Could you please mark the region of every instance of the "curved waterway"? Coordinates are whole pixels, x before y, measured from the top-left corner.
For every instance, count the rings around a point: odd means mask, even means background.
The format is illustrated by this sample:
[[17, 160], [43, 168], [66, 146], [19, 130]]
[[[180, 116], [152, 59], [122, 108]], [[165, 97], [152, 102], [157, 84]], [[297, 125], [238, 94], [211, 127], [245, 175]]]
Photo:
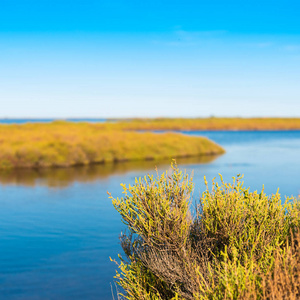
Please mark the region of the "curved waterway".
[[[7, 172], [0, 172], [0, 299], [112, 299], [110, 283], [112, 283], [116, 267], [114, 263], [110, 262], [109, 257], [116, 258], [121, 251], [118, 239], [119, 233], [125, 228], [107, 196], [107, 190], [115, 197], [123, 195], [120, 183], [133, 183], [135, 177], [154, 172], [155, 165], [160, 172], [170, 168], [169, 161], [124, 163], [65, 169], [23, 170]], [[195, 186], [194, 199], [204, 190], [203, 175], [210, 181], [221, 173], [224, 179], [229, 181], [238, 174], [244, 174], [245, 185], [253, 190], [261, 190], [263, 183], [267, 194], [275, 193], [278, 187], [283, 197], [300, 194], [300, 131], [274, 132], [205, 132], [183, 132], [187, 134], [206, 136], [223, 146], [227, 150], [224, 155], [217, 157], [212, 156], [181, 159], [177, 160], [180, 167], [194, 173]]]

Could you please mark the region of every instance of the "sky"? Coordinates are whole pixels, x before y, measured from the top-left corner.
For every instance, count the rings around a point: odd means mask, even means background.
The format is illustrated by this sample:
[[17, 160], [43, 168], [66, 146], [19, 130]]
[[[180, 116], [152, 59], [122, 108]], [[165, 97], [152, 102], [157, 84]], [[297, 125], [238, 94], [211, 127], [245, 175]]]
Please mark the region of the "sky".
[[116, 118], [139, 117], [207, 117], [211, 116], [266, 117], [300, 117], [300, 1], [240, 1], [235, 0], [185, 1], [89, 0], [58, 1], [54, 0], [0, 0], [0, 118]]

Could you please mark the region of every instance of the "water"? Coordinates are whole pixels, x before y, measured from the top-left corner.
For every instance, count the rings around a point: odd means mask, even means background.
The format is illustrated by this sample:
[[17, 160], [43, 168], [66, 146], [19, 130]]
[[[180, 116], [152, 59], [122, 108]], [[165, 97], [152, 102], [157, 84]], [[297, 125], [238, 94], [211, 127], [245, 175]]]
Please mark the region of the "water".
[[272, 132], [268, 131], [256, 132], [238, 131], [220, 132], [186, 132], [186, 134], [195, 135], [204, 135], [220, 144], [226, 149], [227, 153], [219, 158], [212, 164], [205, 166], [205, 169], [195, 167], [195, 172], [200, 180], [204, 173], [210, 179], [219, 175], [215, 174], [220, 172], [225, 180], [230, 181], [232, 177], [238, 174], [244, 174], [245, 185], [251, 187], [251, 190], [261, 190], [264, 183], [266, 193], [271, 194], [276, 192], [278, 188], [282, 196], [298, 196], [300, 193], [300, 182], [299, 178], [300, 172], [300, 131], [276, 131]]
[[[0, 299], [112, 299], [110, 288], [116, 268], [115, 264], [109, 261], [109, 257], [116, 258], [121, 249], [118, 240], [118, 235], [124, 228], [107, 195], [107, 190], [116, 197], [121, 195], [120, 183], [133, 183], [135, 177], [144, 175], [149, 172], [153, 173], [154, 165], [158, 166], [159, 172], [169, 168], [169, 161], [158, 162], [148, 162], [113, 164], [109, 165], [77, 168], [33, 171], [28, 170], [0, 173]], [[207, 136], [226, 148], [226, 154], [218, 157], [191, 158], [178, 160], [179, 165], [188, 172], [194, 171], [195, 199], [204, 188], [203, 178], [204, 174], [209, 181], [220, 173], [228, 180], [240, 173], [244, 174], [245, 185], [260, 190], [263, 183], [268, 194], [275, 193], [279, 186], [281, 195], [298, 195], [300, 191], [300, 150], [300, 131], [289, 132], [185, 132], [186, 134]]]
[[41, 119], [35, 118], [31, 118], [33, 119], [28, 118], [24, 119], [25, 118], [15, 118], [17, 119], [3, 118], [5, 119], [0, 119], [0, 124], [16, 124], [35, 123], [49, 123], [54, 121], [61, 120], [73, 122], [81, 122], [98, 123], [102, 123], [108, 121], [112, 121], [114, 120], [110, 120], [101, 118], [68, 118], [64, 119], [46, 118]]

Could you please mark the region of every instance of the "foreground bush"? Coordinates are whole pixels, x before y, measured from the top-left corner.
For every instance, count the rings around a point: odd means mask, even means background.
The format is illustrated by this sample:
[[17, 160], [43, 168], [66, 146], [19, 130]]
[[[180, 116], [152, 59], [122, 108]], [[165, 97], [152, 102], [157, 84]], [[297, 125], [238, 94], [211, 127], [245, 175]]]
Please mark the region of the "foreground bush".
[[231, 183], [224, 183], [221, 177], [221, 184], [214, 182], [211, 191], [207, 187], [195, 209], [191, 210], [191, 195], [193, 188], [192, 179], [173, 165], [171, 174], [164, 173], [156, 178], [150, 175], [142, 179], [136, 179], [135, 185], [127, 187], [123, 185], [124, 197], [115, 199], [111, 197], [114, 206], [120, 214], [129, 231], [128, 234], [121, 235], [121, 244], [126, 255], [118, 264], [119, 270], [116, 276], [120, 291], [117, 296], [121, 299], [260, 299], [300, 299], [300, 254], [299, 250], [300, 200], [288, 199], [283, 203], [278, 193], [268, 196], [263, 193], [251, 192], [245, 188], [239, 177]]

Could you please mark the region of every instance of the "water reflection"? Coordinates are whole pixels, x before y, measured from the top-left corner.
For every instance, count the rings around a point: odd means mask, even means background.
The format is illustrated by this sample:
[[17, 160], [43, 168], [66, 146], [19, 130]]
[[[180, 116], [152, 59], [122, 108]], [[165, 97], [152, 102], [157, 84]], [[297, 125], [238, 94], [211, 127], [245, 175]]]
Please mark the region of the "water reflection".
[[[156, 164], [160, 173], [170, 167], [170, 160], [154, 161], [123, 163], [64, 169], [22, 170], [0, 173], [0, 299], [12, 300], [21, 299], [60, 299], [68, 300], [91, 299], [112, 300], [110, 283], [112, 283], [116, 267], [108, 257], [118, 259], [118, 253], [122, 253], [118, 237], [125, 227], [107, 195], [108, 190], [115, 197], [122, 197], [121, 182], [127, 185], [133, 183], [135, 177], [143, 176], [149, 172], [153, 173]], [[206, 136], [226, 148], [226, 154], [220, 157], [196, 157], [177, 160], [179, 167], [189, 173], [194, 172], [195, 189], [193, 198], [197, 201], [205, 188], [203, 177], [205, 175], [209, 184], [220, 172], [226, 182], [232, 182], [232, 177], [240, 173], [245, 174], [245, 186], [260, 192], [263, 183], [267, 194], [275, 193], [279, 186], [283, 200], [285, 195], [298, 195], [300, 191], [300, 162], [299, 158], [300, 140], [300, 131], [293, 132], [193, 132], [188, 134]]]
[[[3, 170], [0, 173], [0, 185], [20, 185], [33, 187], [37, 185], [41, 185], [53, 188], [63, 188], [68, 186], [75, 182], [94, 182], [101, 179], [104, 179], [112, 175], [121, 175], [131, 171], [145, 171], [154, 170], [155, 166], [162, 168], [166, 166], [167, 169], [170, 164], [170, 159], [155, 161], [141, 161], [129, 162], [115, 163], [96, 165], [67, 168], [50, 168], [31, 170], [33, 169]], [[186, 164], [205, 164], [213, 162], [219, 155], [209, 155], [205, 156], [201, 156], [175, 159], [179, 165]]]

